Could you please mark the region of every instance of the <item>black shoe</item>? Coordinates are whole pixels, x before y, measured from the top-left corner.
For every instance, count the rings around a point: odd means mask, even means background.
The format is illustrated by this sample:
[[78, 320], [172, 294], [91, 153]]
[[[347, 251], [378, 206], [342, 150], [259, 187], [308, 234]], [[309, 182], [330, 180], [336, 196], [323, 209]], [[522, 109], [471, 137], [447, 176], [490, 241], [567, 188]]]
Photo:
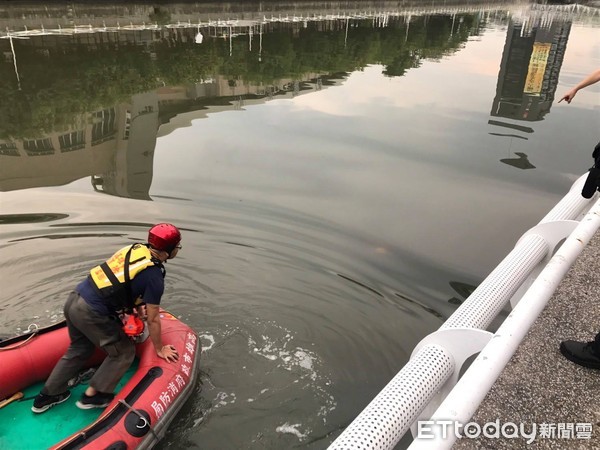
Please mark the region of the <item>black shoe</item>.
[[67, 400], [70, 396], [70, 390], [65, 392], [57, 395], [47, 395], [42, 393], [38, 394], [34, 400], [33, 405], [31, 409], [34, 413], [40, 413], [44, 412], [53, 406], [61, 403]]
[[581, 342], [569, 340], [561, 342], [560, 349], [561, 353], [568, 359], [573, 362], [584, 367], [598, 369], [600, 369], [600, 356], [598, 356], [594, 350], [595, 342]]
[[106, 408], [114, 398], [114, 394], [111, 394], [98, 392], [92, 396], [88, 396], [84, 393], [81, 397], [76, 403], [76, 406], [81, 409]]

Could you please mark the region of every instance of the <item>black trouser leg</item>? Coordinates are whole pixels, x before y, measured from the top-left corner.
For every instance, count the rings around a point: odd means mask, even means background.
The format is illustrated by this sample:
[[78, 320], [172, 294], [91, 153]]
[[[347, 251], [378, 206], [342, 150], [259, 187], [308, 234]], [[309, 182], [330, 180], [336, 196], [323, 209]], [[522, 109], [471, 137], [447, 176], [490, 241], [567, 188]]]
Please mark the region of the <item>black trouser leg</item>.
[[600, 357], [600, 333], [598, 333], [595, 337], [593, 345], [594, 353], [598, 356]]
[[97, 346], [106, 352], [107, 356], [88, 384], [99, 392], [112, 393], [118, 383], [133, 361], [135, 354], [135, 347], [133, 343], [125, 334], [119, 321], [96, 313], [77, 293], [73, 293], [69, 297], [65, 306], [65, 312], [71, 343], [67, 351], [54, 369], [41, 392], [47, 394], [54, 395], [64, 392], [67, 388], [68, 380], [77, 375], [85, 363], [92, 355]]
[[65, 304], [64, 311], [71, 343], [66, 352], [54, 368], [41, 392], [48, 395], [56, 395], [66, 391], [68, 381], [79, 373], [86, 361], [90, 358], [94, 351], [95, 347], [93, 343], [78, 329], [72, 324], [72, 311], [78, 301], [83, 301], [76, 292], [72, 292], [69, 296]]
[[84, 300], [80, 299], [73, 307], [72, 321], [74, 326], [96, 347], [100, 348], [106, 352], [107, 356], [90, 380], [89, 385], [100, 392], [107, 393], [112, 393], [120, 380], [131, 365], [135, 356], [135, 346], [122, 330], [122, 324], [115, 318], [100, 315], [93, 311]]

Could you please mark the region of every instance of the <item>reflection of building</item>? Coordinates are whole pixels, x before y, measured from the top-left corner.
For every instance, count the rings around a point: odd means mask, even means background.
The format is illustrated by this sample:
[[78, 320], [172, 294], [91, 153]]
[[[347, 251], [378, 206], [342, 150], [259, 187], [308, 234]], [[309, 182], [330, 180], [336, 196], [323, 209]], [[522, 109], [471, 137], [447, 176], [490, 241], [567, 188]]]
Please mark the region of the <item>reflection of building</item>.
[[156, 91], [159, 97], [160, 121], [161, 125], [158, 136], [165, 136], [178, 128], [190, 126], [192, 120], [204, 118], [217, 112], [229, 110], [240, 110], [249, 105], [258, 104], [277, 98], [290, 98], [341, 83], [347, 74], [343, 73], [330, 76], [325, 76], [314, 74], [307, 74], [303, 80], [284, 79], [270, 85], [246, 83], [241, 80], [231, 80], [221, 76], [191, 86], [171, 87], [160, 88]]
[[80, 125], [66, 131], [51, 133], [39, 138], [8, 141], [0, 141], [0, 191], [6, 191], [36, 187], [62, 185], [87, 176], [93, 176], [92, 181], [95, 189], [115, 195], [149, 200], [148, 193], [152, 177], [152, 162], [158, 126], [158, 112], [156, 94], [141, 94], [133, 96], [130, 104], [124, 104], [87, 114], [80, 118]]
[[493, 103], [491, 115], [519, 120], [532, 121], [542, 120], [545, 114], [549, 112], [554, 96], [571, 26], [569, 22], [554, 21], [548, 24], [533, 23], [519, 24], [511, 20], [508, 28], [506, 41], [503, 53], [497, 87], [496, 96]]
[[241, 81], [233, 82], [221, 76], [187, 86], [163, 87], [151, 92], [134, 95], [129, 102], [86, 114], [78, 119], [78, 124], [65, 131], [50, 133], [34, 139], [0, 140], [0, 192], [37, 187], [63, 185], [85, 177], [91, 177], [92, 186], [97, 191], [117, 196], [141, 199], [150, 199], [149, 193], [153, 175], [153, 159], [157, 135], [165, 135], [178, 128], [191, 125], [191, 120], [205, 117], [210, 113], [241, 108], [245, 105], [263, 103], [273, 98], [289, 98], [340, 82], [345, 74], [335, 77], [323, 77], [313, 74], [307, 76], [306, 81], [282, 80], [270, 86], [248, 84]]
[[[542, 120], [550, 110], [558, 83], [559, 74], [567, 44], [571, 23], [563, 21], [548, 21], [542, 16], [532, 16], [521, 22], [510, 20], [499, 72], [496, 92], [490, 116], [530, 122]], [[489, 134], [503, 138], [507, 136], [512, 144], [513, 139], [527, 140], [527, 137], [509, 132], [509, 130], [529, 134], [534, 132], [533, 128], [501, 120], [489, 119], [488, 124], [494, 127], [502, 127]], [[515, 152], [515, 157], [503, 158], [500, 162], [523, 170], [535, 168], [525, 153]]]
[[506, 158], [499, 160], [504, 163], [523, 170], [530, 169], [535, 169], [535, 166], [529, 162], [527, 154], [520, 152], [514, 152], [517, 157], [513, 158]]
[[[153, 171], [153, 158], [156, 141], [156, 131], [158, 127], [158, 109], [157, 98], [154, 92], [134, 95], [130, 105], [119, 107], [118, 134], [116, 130], [111, 139], [116, 145], [113, 163], [111, 170], [103, 172], [102, 175], [92, 175], [92, 183], [95, 189], [113, 195], [142, 199], [150, 199], [149, 194]], [[109, 134], [111, 129], [115, 130], [115, 119], [109, 116], [106, 120], [103, 115], [96, 125], [100, 136]]]
[[[35, 187], [61, 185], [89, 175], [97, 170], [103, 171], [110, 170], [113, 144], [109, 139], [108, 132], [112, 126], [111, 117], [114, 122], [115, 109], [111, 109], [94, 113], [98, 115], [93, 120], [90, 116], [90, 124], [75, 126], [71, 129], [61, 132], [51, 133], [38, 138], [6, 141], [0, 141], [0, 148], [5, 150], [0, 152], [0, 190], [5, 191]], [[97, 128], [105, 128], [107, 135], [102, 139]]]

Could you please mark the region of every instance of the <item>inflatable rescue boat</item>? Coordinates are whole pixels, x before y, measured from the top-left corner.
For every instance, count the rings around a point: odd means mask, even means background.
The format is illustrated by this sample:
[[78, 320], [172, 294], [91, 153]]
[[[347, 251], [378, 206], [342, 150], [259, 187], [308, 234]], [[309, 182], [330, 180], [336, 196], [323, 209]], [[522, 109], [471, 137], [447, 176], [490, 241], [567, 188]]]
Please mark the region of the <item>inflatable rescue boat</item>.
[[29, 331], [21, 335], [0, 342], [0, 449], [20, 450], [53, 449], [99, 449], [122, 450], [151, 448], [163, 437], [168, 426], [194, 390], [199, 371], [200, 341], [193, 330], [168, 312], [161, 310], [162, 339], [165, 344], [174, 345], [179, 355], [179, 361], [170, 363], [157, 356], [150, 339], [136, 345], [136, 359], [117, 387], [114, 400], [104, 409], [81, 410], [74, 405], [86, 388], [85, 379], [104, 358], [104, 353], [98, 350], [78, 377], [70, 382], [71, 397], [41, 414], [31, 412], [32, 403], [52, 369], [65, 352], [70, 342], [65, 321], [48, 327]]

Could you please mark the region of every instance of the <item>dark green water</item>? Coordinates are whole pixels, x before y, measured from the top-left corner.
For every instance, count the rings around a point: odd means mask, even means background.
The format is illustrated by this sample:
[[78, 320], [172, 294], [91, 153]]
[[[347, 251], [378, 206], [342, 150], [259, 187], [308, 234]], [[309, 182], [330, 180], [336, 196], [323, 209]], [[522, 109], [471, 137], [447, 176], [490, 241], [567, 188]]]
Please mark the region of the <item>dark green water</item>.
[[[524, 232], [537, 223], [589, 167], [600, 124], [598, 85], [580, 92], [570, 105], [556, 103], [559, 97], [600, 65], [600, 17], [596, 10], [565, 11], [517, 5], [411, 3], [403, 8], [385, 3], [360, 4], [332, 3], [265, 4], [261, 6], [196, 4], [152, 6], [0, 7], [1, 36], [0, 81], [0, 275], [0, 335], [16, 334], [33, 322], [43, 325], [59, 320], [68, 291], [93, 266], [129, 241], [143, 240], [150, 223], [172, 221], [183, 229], [183, 249], [169, 265], [164, 306], [196, 328], [204, 346], [201, 382], [160, 448], [325, 448], [403, 366], [417, 342], [440, 325], [501, 260]], [[26, 27], [43, 33], [18, 34]]]

